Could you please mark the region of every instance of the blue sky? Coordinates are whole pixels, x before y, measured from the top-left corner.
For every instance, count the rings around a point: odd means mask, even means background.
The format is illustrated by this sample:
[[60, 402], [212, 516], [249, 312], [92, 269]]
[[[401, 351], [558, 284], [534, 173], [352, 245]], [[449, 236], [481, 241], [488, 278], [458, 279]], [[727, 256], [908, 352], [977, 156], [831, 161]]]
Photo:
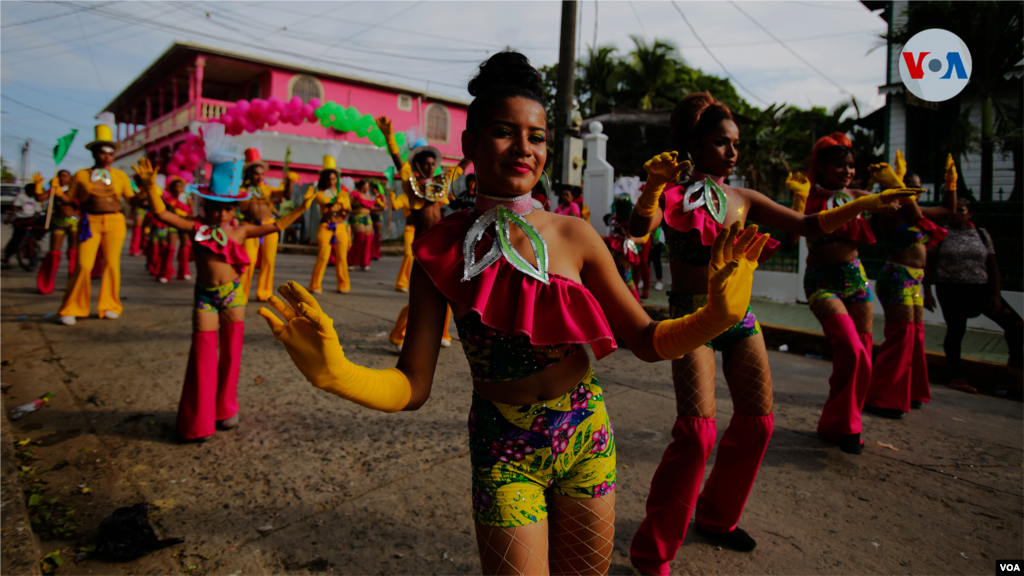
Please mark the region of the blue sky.
[[[468, 98], [464, 86], [481, 60], [507, 46], [524, 52], [536, 66], [557, 62], [560, 6], [556, 1], [366, 2], [151, 2], [102, 0], [98, 2], [0, 2], [0, 126], [3, 158], [16, 171], [24, 139], [32, 138], [31, 170], [53, 173], [51, 150], [57, 138], [76, 126], [81, 132], [62, 167], [81, 168], [91, 163], [83, 145], [91, 139], [95, 115], [174, 41], [182, 39], [302, 65], [303, 59], [280, 51], [333, 62], [304, 62], [317, 67], [426, 89]], [[876, 90], [885, 80], [885, 50], [877, 36], [885, 31], [885, 22], [858, 2], [828, 0], [743, 2], [581, 1], [578, 36], [583, 45], [612, 44], [623, 54], [631, 48], [630, 34], [673, 41], [688, 64], [724, 77], [723, 69], [706, 51], [683, 20], [681, 10], [714, 55], [749, 92], [739, 92], [759, 107], [772, 102], [831, 107], [855, 94], [865, 114], [885, 103]], [[772, 37], [783, 42], [807, 62], [803, 62]]]

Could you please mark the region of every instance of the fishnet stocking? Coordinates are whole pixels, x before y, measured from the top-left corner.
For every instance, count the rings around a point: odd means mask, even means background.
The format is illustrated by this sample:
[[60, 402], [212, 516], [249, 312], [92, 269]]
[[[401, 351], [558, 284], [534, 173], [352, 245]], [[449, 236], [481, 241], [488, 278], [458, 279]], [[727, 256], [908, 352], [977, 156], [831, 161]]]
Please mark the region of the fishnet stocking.
[[910, 322], [914, 321], [916, 315], [915, 312], [918, 307], [903, 305], [883, 305], [885, 321], [888, 323], [891, 322]]
[[554, 494], [548, 496], [550, 514], [551, 532], [549, 537], [551, 573], [557, 575], [570, 574], [603, 575], [608, 573], [614, 543], [615, 497], [614, 493], [600, 498], [576, 499]]
[[533, 524], [514, 528], [491, 527], [476, 523], [476, 532], [481, 561], [482, 573], [488, 575], [537, 575], [546, 576], [550, 573], [547, 561], [548, 555], [548, 522], [546, 519]]
[[706, 346], [701, 346], [692, 352], [677, 360], [671, 361], [678, 415], [705, 418], [714, 418], [716, 411], [714, 394], [715, 372], [715, 364], [714, 351]]
[[752, 416], [765, 416], [772, 412], [773, 403], [771, 375], [763, 335], [759, 333], [735, 343], [723, 351], [723, 372], [730, 391], [735, 411]]
[[816, 318], [820, 321], [829, 316], [837, 314], [848, 314], [846, 306], [839, 298], [827, 298], [818, 301], [811, 305], [811, 310], [814, 314]]
[[854, 323], [858, 333], [871, 334], [873, 327], [873, 304], [869, 302], [864, 303], [850, 303], [846, 305], [849, 314]]

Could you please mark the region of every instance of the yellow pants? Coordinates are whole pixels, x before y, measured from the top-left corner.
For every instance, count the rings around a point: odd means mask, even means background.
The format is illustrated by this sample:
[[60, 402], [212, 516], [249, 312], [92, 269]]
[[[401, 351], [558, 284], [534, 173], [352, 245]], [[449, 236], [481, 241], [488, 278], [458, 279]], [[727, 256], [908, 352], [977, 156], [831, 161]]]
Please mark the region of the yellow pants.
[[91, 306], [91, 280], [90, 276], [95, 264], [98, 251], [102, 250], [104, 265], [98, 301], [98, 312], [101, 319], [108, 310], [119, 315], [124, 311], [119, 296], [121, 278], [120, 263], [121, 250], [126, 236], [126, 222], [123, 214], [118, 213], [110, 214], [87, 214], [92, 236], [79, 244], [75, 272], [70, 276], [59, 314], [61, 316], [88, 317]]
[[[322, 290], [322, 283], [332, 250], [335, 255], [336, 261], [337, 290], [347, 292], [351, 290], [347, 261], [347, 252], [349, 248], [349, 239], [347, 229], [344, 223], [337, 223], [334, 231], [330, 230], [328, 222], [319, 225], [317, 236], [318, 252], [311, 279], [309, 290]], [[332, 236], [336, 242], [332, 247], [331, 242]]]
[[[251, 264], [247, 267], [242, 279], [242, 284], [248, 302], [250, 297], [251, 285], [258, 254], [260, 258], [260, 269], [257, 284], [257, 299], [261, 301], [267, 301], [274, 291], [274, 270], [278, 244], [279, 233], [273, 233], [262, 237], [262, 245], [260, 242], [261, 238], [250, 238], [245, 241], [244, 246], [249, 257]], [[272, 218], [263, 219], [260, 224], [265, 225], [276, 221]]]
[[396, 283], [396, 289], [404, 291], [408, 289], [413, 259], [412, 245], [415, 235], [415, 227], [412, 225], [407, 225], [404, 231], [404, 253]]
[[[390, 343], [400, 346], [404, 343], [405, 334], [408, 321], [408, 316], [409, 306], [407, 305], [402, 309], [390, 336]], [[442, 340], [446, 340], [450, 342], [451, 338], [448, 332], [451, 318], [451, 310], [449, 306], [446, 306], [446, 314], [444, 328], [442, 335]]]

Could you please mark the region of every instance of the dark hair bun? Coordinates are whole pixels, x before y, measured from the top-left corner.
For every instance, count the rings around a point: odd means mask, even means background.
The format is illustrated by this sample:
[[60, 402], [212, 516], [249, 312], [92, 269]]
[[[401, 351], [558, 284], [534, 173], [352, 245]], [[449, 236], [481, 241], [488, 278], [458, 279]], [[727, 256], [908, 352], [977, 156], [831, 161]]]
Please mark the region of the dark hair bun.
[[474, 97], [478, 97], [491, 91], [503, 88], [516, 88], [527, 91], [539, 99], [542, 93], [542, 78], [540, 74], [530, 63], [527, 57], [520, 53], [512, 51], [504, 51], [495, 54], [480, 65], [478, 74], [468, 83], [468, 92]]

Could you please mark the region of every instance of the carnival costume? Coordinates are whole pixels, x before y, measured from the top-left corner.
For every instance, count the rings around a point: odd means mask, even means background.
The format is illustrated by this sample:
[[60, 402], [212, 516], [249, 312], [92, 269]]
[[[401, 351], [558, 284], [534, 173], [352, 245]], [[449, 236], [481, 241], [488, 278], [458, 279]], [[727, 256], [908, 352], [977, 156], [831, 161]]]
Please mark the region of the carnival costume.
[[[524, 216], [533, 210], [530, 194], [514, 198], [499, 198], [477, 193], [476, 208], [452, 213], [425, 232], [413, 245], [416, 261], [444, 297], [470, 311], [456, 322], [474, 380], [489, 382], [515, 381], [539, 373], [590, 345], [598, 360], [617, 349], [614, 335], [599, 303], [584, 285], [548, 271], [548, 249], [544, 238]], [[474, 520], [485, 526], [514, 527], [537, 523], [548, 516], [545, 492], [549, 489], [571, 499], [601, 498], [614, 492], [616, 479], [614, 434], [604, 406], [603, 391], [590, 369], [563, 397], [528, 405], [511, 405], [493, 401], [474, 393], [469, 420]], [[280, 289], [289, 300], [303, 303], [290, 315], [276, 296], [270, 303], [290, 321], [284, 325], [266, 309], [260, 310], [300, 370], [317, 387], [369, 408], [392, 413], [405, 408], [411, 396], [411, 384], [399, 369], [371, 370], [346, 361], [330, 318], [293, 282]], [[654, 332], [653, 347], [662, 359], [678, 358], [718, 333], [736, 318], [749, 300], [749, 282], [757, 261], [740, 257], [742, 272], [722, 286], [716, 285], [710, 305], [685, 319], [660, 322]], [[528, 238], [538, 264], [529, 263], [512, 245], [508, 236], [510, 226], [518, 226]], [[746, 254], [756, 254], [764, 245], [747, 234], [741, 242], [752, 247]]]
[[[736, 408], [721, 441], [714, 466], [703, 490], [699, 491], [706, 464], [716, 439], [717, 423], [703, 396], [695, 390], [686, 399], [677, 393], [678, 403], [691, 403], [684, 414], [682, 408], [673, 428], [673, 442], [668, 446], [651, 482], [646, 516], [634, 538], [630, 553], [631, 562], [645, 574], [668, 574], [670, 565], [685, 537], [691, 514], [695, 511], [697, 528], [710, 538], [742, 550], [751, 550], [757, 544], [737, 526], [773, 431], [774, 419], [771, 409], [770, 378], [762, 344], [748, 340], [761, 331], [749, 305], [739, 321], [705, 342], [709, 348], [723, 352], [725, 364], [734, 366], [737, 382], [729, 380], [730, 386], [747, 386], [744, 408]], [[700, 267], [710, 262], [714, 236], [722, 230], [728, 214], [729, 199], [724, 190], [724, 179], [695, 172], [681, 186], [669, 183], [689, 167], [689, 162], [676, 163], [676, 152], [659, 155], [645, 165], [649, 178], [634, 210], [641, 218], [654, 217], [663, 191], [665, 196], [663, 226], [670, 261]], [[818, 217], [820, 229], [831, 231], [881, 200], [879, 196], [850, 207], [829, 211]], [[709, 302], [708, 295], [669, 291], [670, 313], [674, 318], [693, 313]], [[673, 366], [679, 374], [693, 374], [690, 380], [676, 386], [689, 386], [709, 370], [714, 370], [713, 354], [693, 354]], [[768, 259], [779, 247], [778, 241], [757, 235], [765, 248], [759, 252], [759, 262]], [[740, 400], [734, 392], [734, 406]]]
[[[51, 249], [44, 258], [37, 275], [37, 289], [40, 294], [51, 294], [55, 288], [56, 276], [60, 266], [61, 254], [60, 249], [52, 249], [53, 245], [58, 243], [56, 239], [58, 235], [67, 239], [68, 276], [73, 275], [77, 259], [77, 237], [80, 219], [77, 207], [74, 203], [66, 203], [57, 196], [53, 201], [53, 214], [51, 220]], [[66, 194], [70, 189], [70, 185], [61, 187], [59, 177], [55, 177], [48, 183], [48, 190], [50, 194]], [[37, 180], [36, 185], [36, 197], [40, 198], [45, 195], [42, 186], [42, 180]], [[66, 215], [66, 211], [72, 214]]]
[[[194, 331], [177, 417], [177, 432], [185, 440], [205, 439], [213, 435], [218, 421], [227, 428], [236, 425], [238, 412], [237, 387], [244, 336], [244, 321], [228, 321], [223, 313], [219, 321], [219, 336], [217, 330]], [[237, 307], [244, 307], [247, 301], [241, 278], [251, 261], [244, 247], [219, 225], [199, 217], [188, 219], [179, 216], [180, 221], [192, 224], [192, 237], [197, 255], [197, 266], [203, 266], [212, 260], [226, 263], [234, 267], [235, 277], [231, 282], [213, 286], [195, 285], [193, 309], [197, 312], [218, 314]], [[209, 185], [194, 186], [192, 193], [208, 202], [234, 202], [247, 200], [251, 193], [247, 190], [239, 190], [243, 171], [242, 156], [230, 151], [221, 125], [208, 125], [203, 129], [207, 159], [213, 166]], [[167, 211], [163, 196], [155, 184], [155, 175], [145, 162], [143, 170], [136, 169], [148, 184], [148, 193], [154, 215]], [[274, 224], [278, 232], [299, 218], [312, 202], [311, 195], [303, 204]]]
[[[886, 317], [884, 328], [884, 341], [874, 360], [870, 385], [865, 401], [865, 408], [871, 407], [889, 411], [909, 412], [913, 402], [927, 403], [931, 398], [924, 344], [924, 321], [915, 321], [914, 308], [924, 306], [922, 284], [925, 270], [887, 261], [878, 276], [875, 287], [880, 302], [884, 307], [907, 306], [910, 313], [902, 315], [899, 319]], [[922, 215], [917, 222], [905, 223], [884, 233], [880, 241], [888, 254], [898, 253], [913, 247], [924, 245], [926, 249], [934, 247], [948, 235], [948, 230], [938, 226]], [[871, 166], [881, 175], [882, 185], [890, 185], [889, 179], [894, 178], [901, 184], [905, 169], [901, 153], [897, 151], [896, 172], [890, 173], [886, 164]], [[955, 195], [957, 179], [955, 165], [951, 156], [947, 160], [945, 184], [946, 193]]]
[[[250, 297], [252, 280], [256, 266], [260, 270], [257, 282], [257, 300], [264, 301], [272, 295], [274, 273], [279, 236], [278, 234], [271, 234], [260, 238], [250, 238], [245, 241], [245, 248], [250, 260], [254, 265], [247, 268], [242, 280], [242, 286], [247, 299]], [[274, 213], [274, 201], [284, 197], [297, 176], [290, 172], [277, 188], [273, 188], [264, 181], [255, 186], [247, 181], [243, 183], [250, 198], [241, 202], [239, 208], [243, 214], [247, 212], [251, 204], [266, 204]], [[255, 148], [245, 149], [245, 168], [246, 174], [252, 166], [261, 165], [266, 169], [268, 165], [261, 158], [259, 150]], [[258, 220], [246, 217], [246, 222], [255, 225], [267, 225], [275, 222], [275, 217], [266, 217]]]
[[[353, 231], [353, 236], [351, 246], [348, 253], [348, 261], [354, 266], [358, 266], [364, 269], [370, 267], [373, 251], [373, 233]], [[359, 190], [352, 190], [350, 197], [351, 207], [353, 211], [349, 217], [349, 224], [354, 225], [360, 225], [364, 227], [372, 227], [371, 213], [359, 214], [353, 212], [358, 209], [374, 209], [377, 205], [377, 200], [363, 196]]]
[[[315, 200], [321, 209], [321, 220], [317, 233], [318, 252], [309, 287], [310, 292], [317, 293], [322, 292], [322, 281], [332, 253], [335, 257], [337, 292], [349, 293], [351, 289], [347, 258], [349, 247], [349, 237], [343, 214], [351, 211], [351, 201], [347, 190], [340, 186], [333, 190], [317, 190]], [[323, 167], [321, 173], [332, 171], [337, 174], [335, 158], [326, 154], [323, 158]]]
[[[98, 302], [99, 318], [117, 318], [124, 311], [119, 297], [120, 285], [120, 260], [121, 250], [126, 234], [125, 216], [119, 211], [102, 213], [86, 213], [79, 223], [79, 233], [78, 260], [71, 276], [58, 314], [65, 323], [73, 323], [74, 317], [88, 317], [91, 304], [91, 275], [99, 252], [103, 258], [102, 278]], [[123, 198], [131, 198], [135, 195], [128, 176], [122, 171], [115, 168], [81, 169], [72, 176], [69, 192], [83, 207], [92, 196], [99, 198], [112, 197], [119, 202]], [[112, 132], [108, 126], [102, 124], [95, 127], [95, 140], [85, 146], [90, 150], [98, 146], [116, 147], [112, 141]]]
[[[436, 148], [429, 145], [426, 139], [422, 138], [413, 143], [406, 162], [402, 163], [399, 172], [409, 210], [407, 217], [407, 224], [416, 212], [435, 202], [448, 203], [448, 194], [449, 184], [462, 173], [462, 168], [458, 166], [448, 171], [440, 183], [430, 180], [420, 184], [411, 165], [419, 154], [432, 154], [438, 163], [441, 159], [441, 152]], [[400, 312], [389, 338], [392, 345], [400, 348], [404, 342], [409, 310], [408, 304]], [[382, 128], [389, 150], [393, 157], [398, 155], [399, 150], [389, 123]], [[442, 346], [451, 346], [449, 331], [451, 313], [450, 306], [446, 313], [444, 328], [442, 334]], [[407, 276], [403, 285], [403, 271], [406, 265], [404, 257], [396, 287], [399, 291], [407, 291], [408, 281]], [[416, 239], [417, 229], [413, 224], [413, 238]], [[408, 269], [411, 273], [411, 261]], [[407, 225], [406, 234], [410, 231]]]

